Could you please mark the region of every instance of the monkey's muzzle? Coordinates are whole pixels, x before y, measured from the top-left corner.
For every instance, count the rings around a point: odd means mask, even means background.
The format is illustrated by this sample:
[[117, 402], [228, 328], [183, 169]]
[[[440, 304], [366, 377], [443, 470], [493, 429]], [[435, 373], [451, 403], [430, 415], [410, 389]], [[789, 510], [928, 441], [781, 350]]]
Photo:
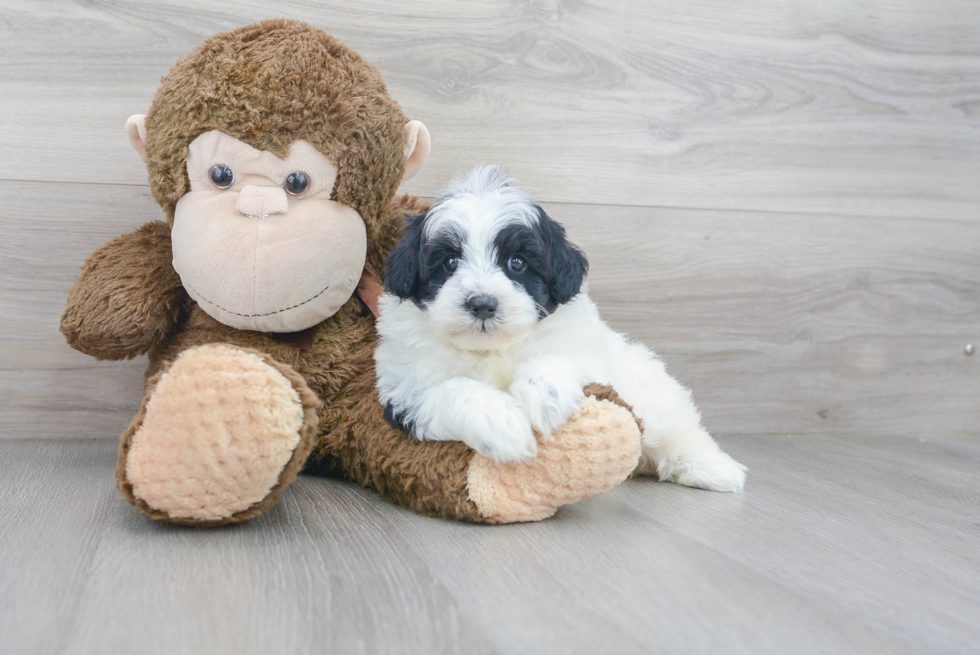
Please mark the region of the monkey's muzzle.
[[262, 189], [252, 194], [246, 186], [241, 193], [190, 192], [181, 198], [176, 207], [173, 231], [173, 265], [189, 295], [213, 318], [234, 328], [270, 332], [296, 332], [310, 327], [335, 314], [352, 295], [363, 270], [367, 247], [364, 223], [358, 212], [335, 201], [311, 198], [281, 207]]

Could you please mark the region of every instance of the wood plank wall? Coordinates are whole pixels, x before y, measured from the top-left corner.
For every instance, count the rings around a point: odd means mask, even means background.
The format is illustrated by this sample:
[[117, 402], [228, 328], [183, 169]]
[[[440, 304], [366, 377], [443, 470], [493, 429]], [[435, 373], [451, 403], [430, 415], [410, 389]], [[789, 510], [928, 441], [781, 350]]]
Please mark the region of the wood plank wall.
[[760, 0], [749, 3], [703, 0], [451, 2], [447, 0], [217, 3], [116, 1], [27, 3], [0, 0], [0, 437], [116, 437], [138, 407], [143, 361], [100, 364], [67, 348], [56, 329], [65, 294], [86, 255], [106, 240], [161, 215], [146, 189], [146, 173], [121, 132], [127, 115], [146, 111], [161, 75], [179, 57], [212, 33], [278, 15], [306, 20], [344, 39], [382, 69], [397, 100], [433, 132], [433, 154], [427, 169], [405, 189], [429, 197], [454, 174], [478, 163], [502, 163], [563, 223], [592, 259], [591, 289], [611, 323], [658, 349], [675, 375], [694, 389], [709, 428], [719, 435], [836, 433], [980, 435], [980, 355], [966, 356], [966, 343], [980, 344], [980, 4], [973, 0]]

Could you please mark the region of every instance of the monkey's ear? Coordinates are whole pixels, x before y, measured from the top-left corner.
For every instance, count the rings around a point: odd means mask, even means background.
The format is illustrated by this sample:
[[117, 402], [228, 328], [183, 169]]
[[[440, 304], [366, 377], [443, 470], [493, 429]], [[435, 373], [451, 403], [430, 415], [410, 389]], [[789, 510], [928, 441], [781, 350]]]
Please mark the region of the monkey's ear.
[[125, 131], [133, 147], [145, 162], [147, 156], [145, 144], [146, 142], [146, 131], [145, 122], [146, 116], [143, 114], [137, 114], [129, 117], [125, 124]]
[[416, 175], [423, 167], [428, 157], [431, 145], [429, 131], [420, 121], [412, 120], [405, 124], [406, 142], [404, 154], [405, 158], [405, 169], [402, 184]]

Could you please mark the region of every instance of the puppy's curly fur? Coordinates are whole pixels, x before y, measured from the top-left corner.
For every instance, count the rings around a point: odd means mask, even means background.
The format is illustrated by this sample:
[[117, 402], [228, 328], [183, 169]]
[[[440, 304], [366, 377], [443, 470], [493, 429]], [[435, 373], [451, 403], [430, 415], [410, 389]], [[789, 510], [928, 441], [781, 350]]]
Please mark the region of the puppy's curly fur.
[[382, 298], [379, 330], [382, 340], [376, 354], [379, 392], [390, 420], [424, 440], [460, 440], [497, 462], [524, 461], [536, 455], [536, 433], [548, 435], [566, 422], [582, 403], [582, 386], [593, 380], [613, 386], [644, 424], [639, 471], [687, 485], [720, 491], [740, 491], [744, 484], [744, 468], [721, 450], [704, 428], [689, 391], [668, 375], [662, 362], [646, 346], [628, 340], [605, 324], [583, 286], [587, 265], [584, 254], [567, 240], [564, 229], [525, 193], [514, 187], [498, 167], [482, 167], [453, 182], [425, 216], [416, 217], [388, 261], [387, 296]]

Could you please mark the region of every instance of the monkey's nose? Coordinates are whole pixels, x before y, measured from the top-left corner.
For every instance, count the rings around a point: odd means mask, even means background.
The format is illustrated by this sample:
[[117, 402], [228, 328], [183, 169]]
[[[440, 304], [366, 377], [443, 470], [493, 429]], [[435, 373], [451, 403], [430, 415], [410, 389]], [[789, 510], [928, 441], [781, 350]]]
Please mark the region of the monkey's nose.
[[289, 208], [286, 192], [280, 187], [248, 185], [242, 188], [235, 205], [236, 211], [251, 217], [263, 217], [271, 215], [287, 213]]

